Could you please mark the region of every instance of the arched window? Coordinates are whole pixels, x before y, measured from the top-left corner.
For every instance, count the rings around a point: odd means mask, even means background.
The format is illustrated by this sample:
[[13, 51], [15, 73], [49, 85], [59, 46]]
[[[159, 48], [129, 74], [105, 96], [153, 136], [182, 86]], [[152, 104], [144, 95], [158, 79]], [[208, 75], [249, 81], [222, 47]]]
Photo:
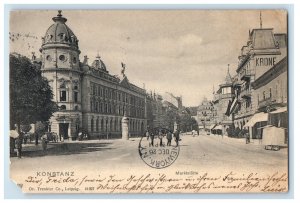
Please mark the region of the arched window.
[[144, 129], [144, 123], [142, 121], [141, 126], [141, 130], [143, 133]]
[[105, 113], [108, 113], [108, 104], [106, 102], [105, 107]]
[[74, 110], [78, 111], [76, 110], [78, 110], [78, 106], [76, 105], [74, 108]]
[[67, 97], [66, 91], [66, 87], [64, 83], [60, 85], [60, 101], [66, 101], [67, 100], [66, 96]]
[[60, 108], [60, 110], [66, 110], [66, 105], [61, 105]]
[[114, 121], [110, 120], [110, 131], [113, 131], [113, 122]]
[[117, 119], [115, 119], [114, 126], [114, 131], [117, 131]]
[[101, 131], [104, 131], [104, 122], [102, 118], [101, 121]]
[[99, 132], [99, 118], [97, 118], [96, 123], [96, 132]]
[[91, 132], [95, 131], [94, 130], [94, 119], [92, 117], [91, 122]]
[[269, 93], [270, 98], [272, 98], [272, 88], [270, 88]]
[[78, 102], [78, 86], [76, 85], [75, 84], [73, 93], [74, 95], [74, 101], [75, 103]]
[[99, 104], [100, 103], [96, 102], [95, 107], [95, 111], [98, 112], [99, 111], [98, 106], [99, 108]]
[[103, 103], [100, 103], [100, 109], [99, 109], [102, 114], [103, 112]]

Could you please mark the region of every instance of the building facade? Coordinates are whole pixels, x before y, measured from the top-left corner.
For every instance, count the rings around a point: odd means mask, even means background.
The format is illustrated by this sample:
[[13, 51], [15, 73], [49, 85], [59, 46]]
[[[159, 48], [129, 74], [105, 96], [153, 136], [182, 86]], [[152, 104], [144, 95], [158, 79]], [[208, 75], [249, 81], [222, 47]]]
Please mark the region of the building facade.
[[223, 83], [219, 85], [219, 89], [214, 93], [214, 99], [213, 101], [214, 105], [214, 109], [213, 113], [215, 126], [214, 126], [210, 129], [214, 132], [218, 132], [215, 130], [221, 131], [222, 135], [228, 135], [228, 130], [233, 124], [232, 116], [228, 115], [228, 106], [231, 102], [232, 98], [232, 78], [229, 72], [229, 68], [228, 67], [227, 74]]
[[90, 66], [86, 55], [82, 63], [79, 59], [80, 52], [79, 45], [79, 41], [73, 32], [66, 24], [67, 19], [59, 11], [58, 16], [51, 18], [54, 22], [47, 30], [44, 38], [42, 38], [42, 45], [40, 51], [42, 54], [42, 64], [41, 68], [43, 76], [47, 78], [52, 89], [54, 95], [53, 99], [57, 102], [59, 109], [52, 117], [49, 121], [51, 127], [51, 131], [56, 133], [65, 139], [76, 138], [80, 129], [88, 132], [90, 137], [105, 138], [121, 136], [122, 132], [121, 121], [125, 114], [129, 119], [129, 135], [137, 135], [143, 133], [147, 127], [146, 110], [146, 91], [130, 83], [125, 73], [125, 64], [122, 63], [122, 70], [120, 76], [116, 76], [110, 75], [106, 66], [98, 54]]
[[[254, 29], [249, 33], [248, 40], [245, 46], [242, 47], [238, 65], [236, 72], [237, 73], [233, 80], [233, 95], [232, 102], [228, 105], [229, 114], [233, 116], [235, 130], [236, 129], [242, 130], [245, 126], [257, 111], [258, 107], [258, 103], [254, 93], [253, 82], [260, 78], [285, 57], [287, 52], [286, 49], [285, 34], [274, 34], [273, 28], [261, 28], [259, 29]], [[253, 134], [252, 129], [253, 128], [248, 128], [251, 138], [261, 138], [261, 136]]]
[[256, 110], [256, 114], [266, 114], [267, 119], [263, 122], [258, 122], [250, 126], [252, 132], [251, 137], [253, 139], [261, 139], [263, 136], [263, 128], [267, 126], [273, 126], [275, 130], [280, 132], [279, 128], [285, 129], [285, 144], [287, 143], [288, 137], [287, 131], [288, 129], [288, 115], [287, 110], [288, 98], [287, 63], [287, 57], [285, 57], [265, 73], [255, 80], [252, 84], [254, 91], [253, 90], [254, 105]]
[[198, 107], [197, 110], [197, 114], [195, 117], [196, 120], [198, 124], [199, 130], [205, 131], [208, 130], [215, 124], [214, 119], [214, 107], [213, 102], [204, 97], [201, 103]]

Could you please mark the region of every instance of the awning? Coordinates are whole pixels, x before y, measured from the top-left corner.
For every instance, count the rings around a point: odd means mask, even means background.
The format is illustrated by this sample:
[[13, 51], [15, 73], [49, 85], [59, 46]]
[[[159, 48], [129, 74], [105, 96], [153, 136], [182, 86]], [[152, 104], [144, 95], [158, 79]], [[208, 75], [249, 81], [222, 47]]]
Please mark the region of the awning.
[[15, 138], [19, 137], [19, 135], [17, 131], [15, 130], [10, 130], [10, 137]]
[[212, 129], [216, 130], [222, 130], [222, 125], [218, 125], [214, 128]]
[[287, 112], [287, 107], [282, 107], [280, 108], [279, 108], [276, 110], [268, 113], [272, 114], [275, 114], [280, 113]]
[[252, 118], [243, 126], [245, 127], [252, 127], [258, 122], [268, 121], [268, 113], [261, 112], [259, 113], [254, 114]]
[[209, 129], [211, 130], [215, 128], [214, 127], [218, 124], [213, 124], [215, 125], [211, 125]]

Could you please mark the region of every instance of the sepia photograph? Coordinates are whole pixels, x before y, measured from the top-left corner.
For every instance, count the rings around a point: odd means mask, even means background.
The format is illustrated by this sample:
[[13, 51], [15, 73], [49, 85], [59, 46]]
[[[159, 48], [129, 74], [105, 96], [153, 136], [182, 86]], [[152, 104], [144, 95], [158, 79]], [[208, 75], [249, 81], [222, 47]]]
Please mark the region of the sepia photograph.
[[289, 192], [289, 160], [288, 27], [288, 11], [283, 9], [221, 10], [186, 10], [182, 9], [148, 10], [62, 10], [19, 10], [9, 11], [9, 111], [9, 177], [25, 193], [38, 194], [87, 193], [112, 194], [169, 194], [214, 193], [241, 194], [266, 193], [271, 194]]

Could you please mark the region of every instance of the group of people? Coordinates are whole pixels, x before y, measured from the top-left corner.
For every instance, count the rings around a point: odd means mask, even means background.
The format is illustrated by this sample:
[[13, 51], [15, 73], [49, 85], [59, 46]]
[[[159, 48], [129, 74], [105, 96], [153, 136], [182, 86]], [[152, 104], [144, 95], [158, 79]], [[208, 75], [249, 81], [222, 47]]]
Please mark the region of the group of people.
[[159, 140], [159, 146], [164, 146], [163, 140], [165, 136], [167, 140], [167, 146], [171, 146], [172, 138], [174, 137], [176, 145], [177, 146], [178, 146], [180, 139], [179, 135], [180, 135], [179, 131], [178, 130], [174, 130], [176, 131], [172, 133], [171, 131], [161, 129], [157, 131], [152, 131], [147, 130], [146, 133], [147, 140], [149, 140], [149, 146], [154, 146], [154, 142], [155, 138], [158, 138]]

